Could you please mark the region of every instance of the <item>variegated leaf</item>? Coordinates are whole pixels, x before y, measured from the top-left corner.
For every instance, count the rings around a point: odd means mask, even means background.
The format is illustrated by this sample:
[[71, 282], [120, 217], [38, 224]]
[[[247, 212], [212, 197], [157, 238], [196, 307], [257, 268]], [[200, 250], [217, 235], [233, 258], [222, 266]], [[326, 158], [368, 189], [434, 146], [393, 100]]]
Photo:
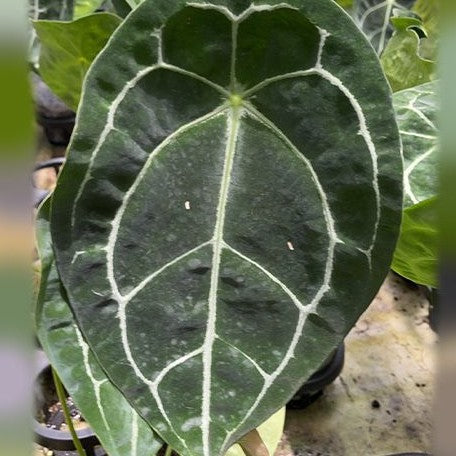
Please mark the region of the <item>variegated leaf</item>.
[[437, 94], [438, 82], [431, 82], [409, 89], [394, 94], [394, 103], [403, 145], [404, 167], [404, 182], [405, 206], [408, 207], [436, 195], [438, 191], [438, 128], [436, 124], [438, 109], [438, 101]]
[[163, 443], [114, 386], [101, 368], [79, 330], [68, 303], [55, 266], [49, 227], [49, 198], [39, 210], [37, 236], [39, 245], [41, 264], [41, 284], [35, 312], [38, 337], [53, 367], [57, 371], [67, 390], [74, 400], [85, 419], [91, 426], [110, 456], [155, 456]]
[[280, 408], [335, 349], [377, 292], [390, 264], [401, 216], [402, 181], [399, 139], [389, 90], [376, 55], [348, 16], [331, 0], [256, 1], [244, 0], [145, 0], [119, 27], [88, 73], [70, 153], [54, 194], [51, 226], [59, 272], [83, 333], [105, 370], [136, 409], [183, 456], [217, 456]]
[[358, 25], [368, 38], [372, 45], [379, 55], [381, 54], [391, 36], [394, 30], [390, 22], [390, 20], [394, 13], [394, 9], [409, 10], [413, 5], [415, 0], [355, 0], [355, 19]]

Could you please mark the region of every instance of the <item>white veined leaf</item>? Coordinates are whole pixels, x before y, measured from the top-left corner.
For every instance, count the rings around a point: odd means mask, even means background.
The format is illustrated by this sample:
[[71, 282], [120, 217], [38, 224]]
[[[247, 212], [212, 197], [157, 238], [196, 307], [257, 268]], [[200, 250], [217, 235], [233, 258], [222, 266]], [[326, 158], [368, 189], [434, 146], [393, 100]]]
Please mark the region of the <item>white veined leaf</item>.
[[430, 82], [416, 87], [398, 92], [394, 94], [394, 102], [403, 146], [404, 166], [404, 186], [405, 206], [408, 207], [437, 195], [438, 191], [438, 152], [439, 142], [438, 127], [436, 123], [439, 110], [437, 92], [438, 82]]
[[90, 68], [84, 86], [77, 124], [66, 163], [53, 196], [51, 228], [58, 270], [80, 328], [100, 363], [118, 387], [150, 425], [183, 456], [220, 456], [243, 435], [280, 409], [329, 356], [374, 297], [389, 268], [401, 218], [402, 180], [399, 138], [388, 87], [376, 55], [348, 16], [331, 0], [300, 0], [256, 2], [241, 0], [184, 1], [146, 0], [128, 16]]

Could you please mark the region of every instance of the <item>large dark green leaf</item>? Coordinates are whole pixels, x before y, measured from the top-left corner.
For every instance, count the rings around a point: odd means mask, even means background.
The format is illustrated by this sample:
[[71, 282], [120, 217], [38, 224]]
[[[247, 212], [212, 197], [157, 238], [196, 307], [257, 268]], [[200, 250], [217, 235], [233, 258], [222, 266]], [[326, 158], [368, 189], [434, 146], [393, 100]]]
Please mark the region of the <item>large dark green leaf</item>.
[[104, 46], [114, 31], [122, 21], [118, 16], [107, 13], [96, 13], [71, 22], [49, 21], [37, 21], [33, 23], [41, 43], [41, 50], [39, 70], [41, 76], [48, 86], [70, 107], [76, 111], [78, 106], [83, 82], [86, 72], [95, 58]]
[[37, 333], [44, 350], [84, 417], [92, 427], [110, 456], [154, 456], [163, 443], [111, 383], [95, 358], [77, 326], [73, 315], [68, 304], [55, 267], [49, 228], [49, 200], [47, 200], [39, 210], [37, 239], [38, 238], [42, 268], [41, 283], [36, 310]]
[[439, 251], [438, 210], [438, 201], [436, 197], [423, 201], [406, 209], [404, 213], [400, 236], [397, 245], [392, 265], [392, 269], [401, 275], [416, 283], [436, 288], [438, 288], [438, 273]]
[[394, 30], [390, 22], [395, 10], [409, 10], [413, 5], [415, 0], [355, 0], [355, 19], [358, 25], [364, 32], [379, 55], [382, 53], [388, 41], [391, 37]]
[[438, 191], [438, 129], [436, 124], [438, 109], [437, 82], [431, 82], [394, 94], [394, 103], [403, 144], [404, 166], [404, 183], [405, 203], [406, 207], [410, 206], [436, 195]]
[[69, 156], [54, 194], [51, 226], [59, 272], [84, 335], [105, 370], [143, 417], [183, 455], [219, 456], [235, 441], [279, 409], [330, 354], [374, 297], [390, 265], [401, 217], [402, 179], [399, 140], [389, 89], [375, 53], [348, 16], [331, 0], [300, 0], [257, 2], [242, 0], [185, 1], [147, 0], [129, 15], [89, 70]]

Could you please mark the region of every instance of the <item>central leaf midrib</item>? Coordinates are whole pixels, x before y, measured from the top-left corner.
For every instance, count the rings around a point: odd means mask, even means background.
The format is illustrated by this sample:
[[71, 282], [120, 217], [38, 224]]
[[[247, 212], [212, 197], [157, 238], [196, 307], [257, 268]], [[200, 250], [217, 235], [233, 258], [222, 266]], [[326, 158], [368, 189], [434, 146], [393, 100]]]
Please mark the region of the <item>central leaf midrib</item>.
[[212, 357], [212, 351], [216, 336], [215, 330], [216, 326], [217, 298], [220, 265], [221, 255], [223, 247], [223, 237], [227, 202], [235, 153], [236, 149], [240, 120], [243, 108], [239, 106], [232, 106], [230, 110], [230, 114], [227, 121], [227, 145], [225, 153], [224, 167], [220, 187], [219, 199], [217, 209], [213, 240], [213, 251], [210, 286], [208, 301], [208, 318], [205, 338], [203, 346], [203, 376], [202, 399], [202, 430], [203, 450], [204, 456], [210, 456], [209, 436], [211, 395]]

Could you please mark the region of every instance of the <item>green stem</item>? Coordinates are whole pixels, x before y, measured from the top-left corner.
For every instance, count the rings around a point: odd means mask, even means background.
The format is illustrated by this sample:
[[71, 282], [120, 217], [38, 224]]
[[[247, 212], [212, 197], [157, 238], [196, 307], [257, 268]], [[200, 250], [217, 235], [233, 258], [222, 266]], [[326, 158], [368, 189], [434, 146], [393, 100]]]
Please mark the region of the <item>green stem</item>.
[[169, 445], [168, 444], [165, 452], [165, 456], [170, 456], [172, 455], [172, 451], [173, 451], [171, 446]]
[[75, 448], [79, 456], [86, 456], [85, 451], [80, 441], [74, 428], [73, 422], [71, 418], [66, 399], [67, 399], [63, 385], [55, 370], [52, 367], [52, 373], [55, 386], [58, 398], [61, 404], [65, 419], [67, 425], [72, 437]]

